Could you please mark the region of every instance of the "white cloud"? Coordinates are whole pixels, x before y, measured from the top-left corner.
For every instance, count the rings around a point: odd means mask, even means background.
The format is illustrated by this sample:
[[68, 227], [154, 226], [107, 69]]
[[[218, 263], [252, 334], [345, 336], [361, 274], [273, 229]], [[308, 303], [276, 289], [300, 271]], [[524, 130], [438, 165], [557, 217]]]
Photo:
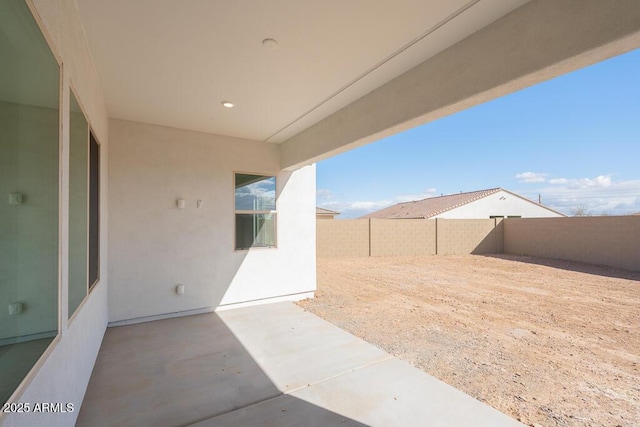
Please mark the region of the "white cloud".
[[611, 186], [612, 182], [611, 175], [601, 175], [594, 178], [590, 178], [570, 179], [562, 178], [551, 181], [557, 181], [555, 182], [549, 181], [553, 184], [557, 183], [562, 184], [566, 184], [568, 188], [574, 189], [593, 188], [606, 188]]
[[545, 182], [546, 180], [547, 174], [543, 173], [529, 172], [522, 172], [524, 173], [520, 173], [515, 176], [520, 182], [527, 183], [536, 183]]
[[396, 202], [389, 200], [361, 201], [356, 201], [352, 202], [346, 201], [334, 200], [317, 204], [318, 206], [335, 211], [340, 212], [339, 218], [356, 218], [366, 214], [395, 204]]
[[364, 200], [352, 201], [341, 200], [337, 197], [329, 190], [317, 190], [317, 205], [321, 207], [337, 211], [341, 213], [340, 218], [355, 218], [390, 206], [399, 203], [423, 199], [428, 197], [432, 197], [437, 194], [435, 188], [430, 188], [421, 193], [405, 194], [401, 194], [388, 198], [376, 200]]
[[551, 184], [567, 184], [568, 182], [568, 180], [564, 178], [560, 178], [556, 179], [550, 179], [549, 182]]
[[399, 203], [420, 200], [430, 197], [433, 197], [437, 195], [435, 188], [430, 188], [421, 193], [405, 194], [401, 194], [394, 197], [395, 203]]
[[393, 204], [393, 202], [388, 200], [381, 200], [379, 201], [359, 201], [353, 202], [349, 204], [349, 209], [354, 210], [360, 210], [371, 211], [381, 209], [389, 206]]
[[334, 197], [332, 192], [328, 189], [317, 189], [316, 192], [316, 198], [319, 200], [330, 200]]
[[235, 189], [235, 203], [236, 209], [256, 209], [257, 207], [262, 208], [272, 209], [276, 196], [275, 179], [272, 178], [243, 185]]
[[578, 208], [585, 208], [589, 214], [598, 215], [602, 214], [617, 215], [624, 215], [640, 211], [640, 180], [614, 180], [611, 175], [599, 175], [592, 178], [554, 178], [548, 180], [549, 186], [535, 190], [529, 190], [525, 193], [535, 199], [537, 194], [541, 195], [543, 204], [570, 215], [574, 213]]

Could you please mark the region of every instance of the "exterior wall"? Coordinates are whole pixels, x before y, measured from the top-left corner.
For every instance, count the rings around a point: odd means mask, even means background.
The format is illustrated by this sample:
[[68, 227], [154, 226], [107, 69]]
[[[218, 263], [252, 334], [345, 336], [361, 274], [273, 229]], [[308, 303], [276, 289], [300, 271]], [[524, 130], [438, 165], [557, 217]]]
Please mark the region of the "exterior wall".
[[75, 0], [27, 0], [59, 60], [64, 64], [62, 75], [62, 116], [63, 124], [69, 121], [69, 89], [73, 86], [86, 115], [101, 145], [101, 213], [100, 281], [81, 305], [72, 321], [68, 321], [67, 287], [68, 279], [68, 230], [69, 130], [67, 125], [62, 125], [60, 160], [60, 254], [59, 258], [60, 306], [59, 315], [60, 333], [19, 390], [17, 395], [20, 402], [53, 402], [73, 403], [75, 410], [69, 413], [0, 414], [0, 422], [4, 427], [25, 426], [68, 426], [74, 424], [88, 383], [107, 323], [108, 266], [107, 251], [107, 232], [108, 123], [105, 101], [86, 41], [76, 5]]
[[[110, 279], [109, 298], [110, 322], [118, 322], [183, 312], [187, 314], [196, 310], [212, 310], [221, 306], [287, 296], [292, 300], [315, 291], [315, 164], [292, 172], [284, 172], [279, 169], [278, 145], [113, 119], [110, 124]], [[234, 251], [234, 175], [236, 171], [276, 175], [277, 195], [277, 249], [258, 248], [247, 251]], [[177, 295], [174, 290], [177, 284], [185, 285], [185, 294]], [[175, 202], [179, 198], [185, 199], [186, 209], [178, 209]], [[196, 205], [197, 200], [203, 201], [200, 209]]]
[[437, 219], [437, 254], [445, 255], [460, 254], [479, 254], [500, 253], [502, 236], [501, 234], [502, 227], [496, 227], [498, 221], [494, 219], [461, 219], [457, 220], [447, 219]]
[[470, 203], [461, 206], [435, 216], [434, 218], [459, 219], [482, 218], [489, 218], [492, 216], [504, 216], [539, 217], [561, 217], [563, 216], [535, 203], [524, 199], [505, 191], [501, 191]]
[[369, 256], [369, 220], [348, 220], [318, 221], [316, 225], [317, 231], [317, 255], [320, 257], [364, 257]]
[[333, 220], [335, 216], [336, 215], [330, 214], [316, 214], [316, 219], [319, 220]]
[[371, 219], [371, 256], [407, 256], [430, 255], [436, 254], [436, 226], [435, 221], [431, 221], [419, 219], [396, 220], [392, 219]]
[[526, 219], [505, 219], [504, 224], [504, 253], [562, 259], [594, 264], [605, 265], [640, 272], [640, 216], [627, 216], [615, 217], [585, 217]]

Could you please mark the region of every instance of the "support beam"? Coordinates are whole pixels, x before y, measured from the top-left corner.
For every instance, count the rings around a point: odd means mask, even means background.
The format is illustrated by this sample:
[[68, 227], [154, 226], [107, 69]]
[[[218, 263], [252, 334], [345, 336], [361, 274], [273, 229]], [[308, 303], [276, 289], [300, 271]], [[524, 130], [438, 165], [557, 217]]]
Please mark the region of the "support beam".
[[380, 87], [281, 144], [281, 163], [283, 168], [291, 170], [468, 108], [549, 79], [640, 47], [640, 0], [533, 0], [523, 6]]

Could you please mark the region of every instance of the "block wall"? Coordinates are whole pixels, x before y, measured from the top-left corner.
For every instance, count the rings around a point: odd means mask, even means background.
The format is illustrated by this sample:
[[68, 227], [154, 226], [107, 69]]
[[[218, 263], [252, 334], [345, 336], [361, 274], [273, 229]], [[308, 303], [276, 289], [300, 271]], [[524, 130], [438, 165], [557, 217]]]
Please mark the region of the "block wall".
[[626, 216], [549, 218], [504, 219], [504, 253], [549, 258], [554, 258], [615, 267], [640, 272], [640, 215]]
[[436, 254], [436, 232], [435, 221], [420, 219], [394, 220], [395, 219], [371, 219], [371, 256], [408, 256], [431, 255]]
[[443, 254], [475, 254], [502, 253], [502, 225], [499, 220], [489, 219], [472, 220], [418, 219], [362, 219], [353, 220], [317, 221], [317, 256], [322, 257], [400, 256], [413, 256]]
[[364, 219], [362, 220], [345, 220], [323, 221], [317, 221], [316, 228], [317, 235], [316, 240], [316, 253], [318, 257], [366, 257], [370, 255], [369, 240], [369, 220]]
[[500, 253], [501, 243], [500, 241], [502, 236], [497, 232], [495, 219], [437, 219], [437, 240], [437, 254], [447, 255], [458, 254], [481, 254]]
[[488, 254], [503, 253], [569, 260], [636, 271], [640, 271], [640, 215], [630, 216], [484, 219], [439, 219], [435, 220], [413, 219], [402, 220], [388, 219], [321, 221], [317, 222], [317, 257], [375, 256], [403, 256], [469, 254]]

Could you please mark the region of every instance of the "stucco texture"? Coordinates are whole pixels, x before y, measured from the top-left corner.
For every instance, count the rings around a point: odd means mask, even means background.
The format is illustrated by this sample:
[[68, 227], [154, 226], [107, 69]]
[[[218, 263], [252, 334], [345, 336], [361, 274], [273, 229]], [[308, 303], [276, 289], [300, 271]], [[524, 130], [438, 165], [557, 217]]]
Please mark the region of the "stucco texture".
[[[110, 321], [119, 321], [247, 302], [313, 291], [315, 287], [315, 165], [292, 172], [284, 172], [279, 169], [278, 145], [112, 119], [110, 130], [110, 274], [111, 278], [109, 299]], [[234, 251], [234, 172], [276, 175], [277, 248], [257, 248], [246, 251]], [[179, 284], [185, 285], [184, 295], [176, 295], [175, 288]], [[177, 198], [185, 199], [185, 209], [177, 209]]]

